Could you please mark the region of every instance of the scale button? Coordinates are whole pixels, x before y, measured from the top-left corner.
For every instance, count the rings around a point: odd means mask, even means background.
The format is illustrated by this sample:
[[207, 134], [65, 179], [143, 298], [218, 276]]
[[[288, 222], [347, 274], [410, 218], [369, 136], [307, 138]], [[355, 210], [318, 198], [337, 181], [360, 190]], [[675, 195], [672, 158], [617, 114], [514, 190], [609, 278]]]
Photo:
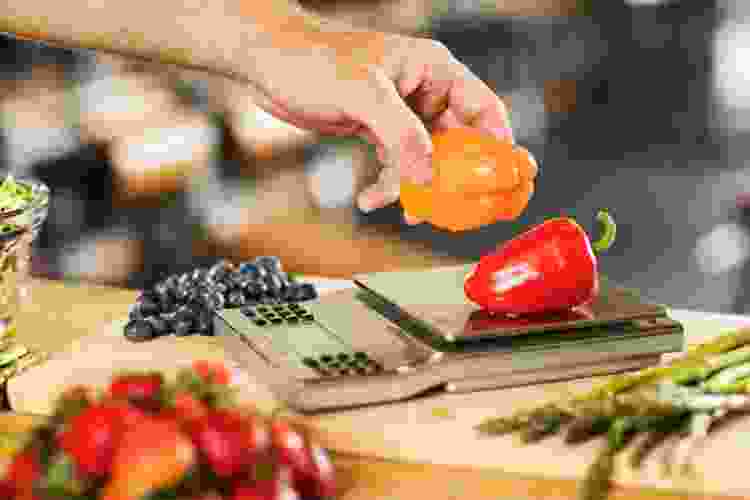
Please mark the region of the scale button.
[[254, 309], [251, 307], [244, 307], [240, 310], [242, 314], [247, 317], [252, 318], [256, 317], [256, 313]]
[[310, 357], [306, 357], [303, 359], [303, 363], [307, 366], [311, 368], [319, 368], [320, 366], [319, 362], [315, 359]]

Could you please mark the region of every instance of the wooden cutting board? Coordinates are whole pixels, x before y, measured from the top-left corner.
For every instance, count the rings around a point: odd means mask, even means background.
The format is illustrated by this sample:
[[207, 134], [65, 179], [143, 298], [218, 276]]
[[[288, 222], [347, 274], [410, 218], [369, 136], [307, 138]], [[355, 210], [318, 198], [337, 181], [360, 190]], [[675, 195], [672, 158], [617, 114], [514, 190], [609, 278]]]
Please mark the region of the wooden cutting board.
[[[495, 470], [540, 478], [580, 479], [600, 446], [599, 440], [577, 447], [565, 447], [558, 438], [552, 438], [537, 445], [519, 446], [513, 437], [481, 438], [471, 428], [485, 417], [508, 414], [516, 409], [531, 406], [559, 396], [570, 390], [583, 390], [595, 381], [591, 379], [572, 383], [559, 383], [467, 394], [438, 395], [405, 403], [379, 406], [307, 418], [319, 431], [324, 444], [335, 451], [396, 461], [447, 465]], [[222, 344], [225, 340], [207, 337], [165, 338], [139, 344], [129, 342], [121, 335], [122, 321], [103, 327], [100, 334], [83, 337], [44, 364], [11, 380], [8, 385], [9, 400], [14, 411], [48, 414], [53, 400], [62, 389], [73, 384], [86, 384], [104, 388], [113, 371], [124, 369], [156, 369], [170, 373], [196, 359], [226, 360], [230, 366], [234, 363]], [[696, 466], [703, 476], [699, 479], [666, 479], [661, 477], [660, 458], [671, 448], [665, 445], [647, 461], [642, 471], [635, 473], [619, 465], [615, 477], [618, 482], [630, 486], [674, 489], [697, 494], [728, 494], [750, 497], [750, 483], [746, 479], [745, 450], [750, 439], [750, 416], [719, 430], [697, 456]], [[693, 313], [673, 311], [671, 315], [685, 324], [690, 343], [696, 343], [745, 321], [741, 319], [712, 319]], [[267, 411], [278, 404], [261, 381], [239, 372], [235, 374], [241, 401], [256, 403]]]

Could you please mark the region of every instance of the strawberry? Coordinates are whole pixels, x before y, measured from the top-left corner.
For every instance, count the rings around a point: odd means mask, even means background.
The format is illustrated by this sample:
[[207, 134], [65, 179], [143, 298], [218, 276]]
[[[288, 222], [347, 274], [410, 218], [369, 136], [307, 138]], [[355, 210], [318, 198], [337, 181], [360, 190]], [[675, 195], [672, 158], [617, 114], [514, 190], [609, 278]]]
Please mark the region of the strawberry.
[[266, 449], [268, 442], [262, 422], [254, 417], [244, 417], [236, 412], [228, 410], [213, 410], [197, 420], [190, 426], [191, 434], [196, 445], [206, 458], [213, 472], [219, 477], [225, 478], [234, 476], [246, 470], [257, 461], [259, 454]]
[[6, 474], [5, 481], [13, 490], [15, 497], [11, 496], [2, 498], [15, 498], [19, 500], [34, 500], [34, 496], [33, 492], [34, 484], [39, 478], [41, 473], [41, 467], [39, 463], [37, 449], [33, 447], [29, 447], [16, 454], [8, 467]]
[[192, 368], [195, 373], [207, 383], [210, 383], [222, 385], [228, 385], [231, 378], [230, 372], [223, 363], [214, 362], [203, 360], [193, 361]]
[[242, 483], [235, 487], [230, 500], [299, 500], [300, 496], [297, 492], [282, 475], [277, 474], [271, 478], [259, 479], [250, 483]]
[[315, 471], [315, 466], [314, 462], [303, 435], [292, 427], [288, 422], [280, 419], [275, 419], [271, 422], [270, 429], [271, 443], [274, 451], [281, 464], [289, 467], [294, 478], [300, 477], [305, 478], [314, 475]]
[[109, 396], [114, 399], [119, 399], [135, 401], [156, 401], [160, 395], [163, 384], [163, 378], [161, 374], [157, 373], [142, 374], [127, 374], [114, 377], [111, 381], [108, 391]]
[[124, 431], [128, 428], [138, 424], [144, 417], [143, 413], [129, 405], [121, 404], [104, 404], [100, 403], [89, 407], [71, 419], [68, 428], [59, 436], [59, 446], [72, 457], [79, 471], [87, 475], [104, 476], [109, 472], [115, 450]]
[[6, 479], [0, 481], [0, 498], [7, 499], [14, 499], [16, 495], [16, 489], [12, 482]]
[[138, 500], [153, 491], [164, 488], [171, 488], [178, 484], [188, 471], [196, 462], [196, 454], [192, 441], [181, 431], [177, 422], [154, 418], [146, 417], [136, 426], [129, 428], [124, 432], [112, 463], [110, 480], [105, 486], [100, 500]]
[[312, 444], [309, 448], [312, 460], [313, 466], [310, 474], [297, 474], [294, 482], [295, 486], [304, 498], [333, 498], [336, 492], [335, 471], [332, 463], [326, 450], [316, 444]]
[[173, 405], [178, 418], [183, 421], [188, 422], [195, 421], [203, 417], [207, 414], [207, 410], [206, 405], [193, 394], [185, 391], [179, 391], [174, 397]]
[[271, 438], [274, 450], [277, 454], [279, 461], [291, 470], [294, 487], [301, 493], [303, 497], [326, 498], [333, 497], [335, 492], [335, 481], [334, 468], [326, 451], [316, 443], [312, 443], [300, 432], [296, 430], [288, 423], [277, 418], [271, 425]]

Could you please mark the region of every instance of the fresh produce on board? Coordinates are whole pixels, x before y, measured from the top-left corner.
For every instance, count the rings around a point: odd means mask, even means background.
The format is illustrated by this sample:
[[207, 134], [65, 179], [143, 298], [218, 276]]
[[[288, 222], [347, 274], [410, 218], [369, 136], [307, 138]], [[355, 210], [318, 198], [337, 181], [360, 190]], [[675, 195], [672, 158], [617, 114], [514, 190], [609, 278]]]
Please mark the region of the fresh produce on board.
[[168, 381], [159, 373], [133, 372], [114, 374], [107, 389], [98, 394], [86, 386], [71, 387], [61, 396], [50, 419], [29, 434], [24, 444], [13, 456], [5, 476], [0, 482], [0, 498], [11, 500], [205, 500], [225, 500], [328, 499], [337, 494], [334, 468], [326, 451], [314, 441], [307, 429], [278, 415], [265, 415], [253, 408], [237, 406], [233, 388], [229, 387], [230, 374], [224, 365], [197, 360], [190, 368], [181, 370], [174, 381]]
[[595, 253], [603, 251], [610, 247], [615, 239], [616, 227], [612, 218], [607, 211], [600, 211], [596, 217], [605, 225], [601, 239], [592, 244], [582, 227], [571, 218], [554, 218], [534, 227], [502, 245], [495, 251], [483, 256], [467, 277], [464, 284], [465, 295], [470, 301], [488, 312], [519, 315], [567, 310], [588, 303], [597, 295], [599, 288], [598, 264]]
[[429, 186], [420, 186], [405, 180], [401, 180], [400, 199], [405, 214], [424, 220], [438, 228], [456, 232], [476, 229], [496, 222], [517, 219], [527, 206], [533, 194], [538, 167], [534, 158], [525, 148], [496, 138], [472, 128], [457, 127], [434, 133], [432, 137], [433, 145], [433, 178]]

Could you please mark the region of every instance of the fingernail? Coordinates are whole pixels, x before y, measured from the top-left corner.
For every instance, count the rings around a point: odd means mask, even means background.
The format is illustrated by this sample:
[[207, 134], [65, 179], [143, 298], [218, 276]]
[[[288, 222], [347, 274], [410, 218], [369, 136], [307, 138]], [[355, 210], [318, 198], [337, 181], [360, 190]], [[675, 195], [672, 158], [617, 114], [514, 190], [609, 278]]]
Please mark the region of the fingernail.
[[493, 128], [489, 131], [498, 138], [506, 140], [513, 140], [513, 132], [512, 128], [508, 127], [500, 127], [498, 128]]

